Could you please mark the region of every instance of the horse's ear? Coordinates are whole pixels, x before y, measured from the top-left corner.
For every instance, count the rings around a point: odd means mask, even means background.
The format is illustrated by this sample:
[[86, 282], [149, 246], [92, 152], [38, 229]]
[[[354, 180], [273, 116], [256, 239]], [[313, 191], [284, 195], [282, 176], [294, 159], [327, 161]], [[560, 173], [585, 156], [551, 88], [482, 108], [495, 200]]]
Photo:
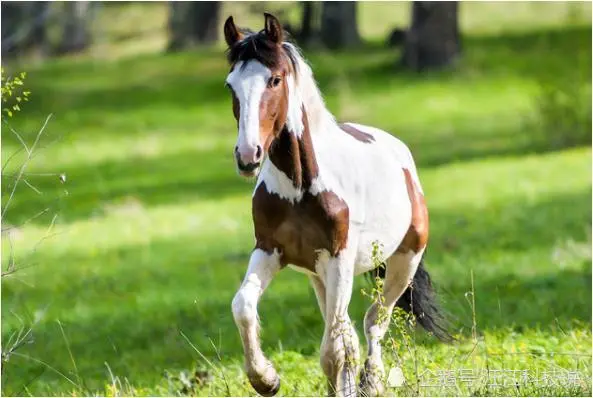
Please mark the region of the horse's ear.
[[278, 19], [273, 15], [268, 13], [264, 13], [265, 19], [265, 32], [269, 39], [275, 43], [280, 44], [283, 42], [284, 37], [283, 29]]
[[232, 16], [229, 16], [226, 21], [224, 25], [224, 33], [226, 42], [229, 47], [231, 47], [243, 38], [243, 33], [239, 32], [235, 24]]

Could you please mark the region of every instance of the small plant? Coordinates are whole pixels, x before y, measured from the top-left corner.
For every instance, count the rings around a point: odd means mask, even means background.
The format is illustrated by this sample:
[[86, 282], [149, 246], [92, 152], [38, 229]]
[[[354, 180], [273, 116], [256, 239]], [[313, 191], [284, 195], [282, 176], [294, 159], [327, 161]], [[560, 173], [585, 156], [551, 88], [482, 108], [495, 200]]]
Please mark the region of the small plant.
[[[418, 364], [416, 352], [416, 345], [414, 332], [416, 325], [416, 320], [413, 313], [409, 313], [402, 309], [396, 306], [390, 314], [385, 304], [384, 291], [384, 280], [376, 273], [371, 290], [368, 292], [364, 289], [360, 292], [370, 299], [372, 303], [378, 305], [378, 313], [377, 322], [380, 323], [390, 322], [390, 327], [381, 343], [390, 362], [394, 362], [400, 369], [404, 369], [404, 363], [411, 358], [414, 364], [415, 380], [418, 380]], [[372, 255], [372, 259], [375, 269], [385, 268], [385, 261], [383, 256], [381, 247], [377, 242], [373, 242]], [[380, 375], [384, 378], [388, 375]]]
[[7, 77], [4, 68], [1, 68], [1, 87], [2, 109], [2, 114], [8, 117], [12, 117], [14, 113], [21, 110], [20, 105], [25, 102], [29, 101], [30, 91], [24, 89], [24, 82], [26, 78], [26, 72], [22, 72], [16, 77]]
[[[22, 72], [15, 77], [7, 77], [4, 68], [1, 68], [1, 87], [2, 107], [0, 115], [3, 124], [16, 138], [21, 147], [8, 157], [2, 164], [1, 175], [3, 191], [2, 196], [2, 209], [0, 217], [2, 224], [2, 237], [8, 244], [8, 253], [2, 260], [1, 275], [3, 284], [7, 279], [13, 278], [20, 271], [31, 266], [28, 260], [35, 252], [40, 244], [50, 236], [58, 214], [54, 215], [45, 236], [38, 241], [29, 252], [24, 255], [16, 256], [13, 241], [13, 234], [29, 222], [50, 211], [49, 207], [41, 211], [18, 225], [9, 225], [6, 221], [12, 202], [17, 194], [17, 187], [22, 183], [38, 194], [42, 194], [28, 179], [27, 169], [31, 160], [37, 153], [40, 140], [52, 115], [49, 115], [38, 132], [33, 143], [27, 144], [19, 132], [11, 126], [9, 119], [13, 118], [17, 112], [21, 111], [21, 104], [29, 101], [30, 93], [25, 87], [26, 72]], [[41, 365], [46, 369], [59, 375], [75, 386], [79, 387], [77, 383], [49, 364], [41, 360], [19, 352], [24, 347], [35, 342], [33, 334], [35, 326], [40, 322], [45, 311], [39, 311], [33, 316], [14, 313], [10, 307], [12, 297], [3, 295], [3, 310], [7, 309], [6, 314], [11, 314], [17, 319], [19, 324], [8, 336], [1, 350], [1, 361], [0, 374], [4, 377], [7, 364], [12, 356], [24, 358]], [[11, 161], [17, 159], [21, 162], [14, 167], [8, 167]], [[21, 158], [14, 158], [21, 151], [25, 151], [25, 156]], [[65, 184], [65, 176], [60, 175], [60, 182]], [[49, 176], [58, 176], [58, 174], [49, 174]], [[7, 171], [7, 169], [15, 170], [15, 172]], [[24, 390], [29, 386], [23, 385]]]
[[[379, 276], [379, 272], [375, 272], [373, 280], [373, 285], [369, 293], [363, 288], [361, 291], [362, 295], [368, 297], [373, 304], [378, 304], [379, 309], [378, 322], [383, 322], [388, 318], [388, 313], [384, 305], [385, 300], [383, 293], [383, 287], [384, 283], [383, 279]], [[372, 244], [372, 250], [371, 259], [373, 263], [373, 269], [376, 270], [384, 269], [385, 265], [380, 244], [375, 241]]]

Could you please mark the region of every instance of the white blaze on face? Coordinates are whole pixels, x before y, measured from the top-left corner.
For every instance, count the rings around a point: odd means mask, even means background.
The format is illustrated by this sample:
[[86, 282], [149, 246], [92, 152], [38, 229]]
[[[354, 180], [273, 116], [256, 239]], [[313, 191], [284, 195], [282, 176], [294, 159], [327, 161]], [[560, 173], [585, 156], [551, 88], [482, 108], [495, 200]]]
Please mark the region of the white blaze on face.
[[252, 60], [243, 65], [243, 61], [238, 62], [231, 73], [227, 77], [226, 81], [232, 88], [240, 104], [240, 109], [237, 148], [242, 161], [246, 164], [252, 162], [256, 152], [258, 145], [264, 145], [260, 141], [259, 129], [260, 129], [259, 111], [261, 99], [271, 75], [271, 70], [256, 60]]

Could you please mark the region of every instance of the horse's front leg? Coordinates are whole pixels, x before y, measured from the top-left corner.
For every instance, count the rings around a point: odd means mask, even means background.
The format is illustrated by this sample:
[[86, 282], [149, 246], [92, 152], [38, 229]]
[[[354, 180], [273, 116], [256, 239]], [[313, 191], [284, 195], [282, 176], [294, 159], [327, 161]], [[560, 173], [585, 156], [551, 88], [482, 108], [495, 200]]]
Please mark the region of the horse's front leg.
[[348, 308], [352, 292], [354, 269], [354, 258], [352, 252], [344, 251], [338, 257], [329, 259], [319, 268], [322, 272], [326, 287], [325, 298], [325, 330], [321, 350], [321, 366], [328, 379], [329, 394], [340, 396], [356, 396], [356, 379], [359, 357], [359, 348], [358, 337], [348, 315]]
[[241, 335], [244, 351], [246, 372], [253, 388], [262, 396], [274, 396], [280, 388], [280, 380], [276, 371], [271, 363], [263, 354], [258, 335], [259, 328], [257, 306], [260, 297], [274, 276], [280, 268], [279, 255], [275, 250], [271, 255], [260, 249], [255, 249], [251, 255], [247, 272], [240, 288], [233, 299], [232, 308], [234, 319]]

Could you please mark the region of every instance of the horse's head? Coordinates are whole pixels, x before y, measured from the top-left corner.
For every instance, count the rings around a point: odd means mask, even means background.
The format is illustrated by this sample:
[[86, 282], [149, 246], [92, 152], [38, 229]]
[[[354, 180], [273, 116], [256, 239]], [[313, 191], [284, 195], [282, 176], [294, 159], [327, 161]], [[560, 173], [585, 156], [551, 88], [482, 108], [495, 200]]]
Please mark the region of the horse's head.
[[264, 29], [257, 33], [242, 31], [237, 28], [231, 15], [226, 21], [224, 27], [225, 38], [229, 47], [228, 54], [231, 70], [226, 80], [226, 85], [232, 93], [233, 111], [238, 127], [238, 137], [234, 152], [239, 173], [244, 176], [250, 177], [256, 175], [273, 139], [280, 133], [287, 121], [289, 102], [289, 87], [295, 80], [289, 79], [295, 68], [294, 61], [283, 47], [284, 33], [278, 19], [266, 12]]

